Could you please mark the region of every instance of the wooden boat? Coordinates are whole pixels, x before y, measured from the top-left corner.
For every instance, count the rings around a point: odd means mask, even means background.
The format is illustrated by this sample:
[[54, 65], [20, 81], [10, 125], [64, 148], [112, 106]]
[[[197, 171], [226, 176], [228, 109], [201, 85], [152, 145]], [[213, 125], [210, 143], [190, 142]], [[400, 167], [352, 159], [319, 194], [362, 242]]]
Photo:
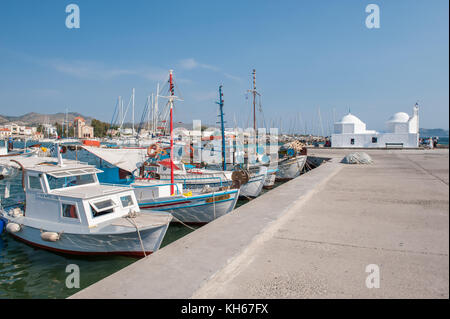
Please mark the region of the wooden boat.
[[56, 252], [81, 255], [103, 255], [116, 254], [142, 257], [156, 251], [160, 246], [172, 218], [170, 214], [164, 212], [146, 211], [139, 208], [134, 192], [130, 189], [108, 185], [102, 185], [98, 182], [97, 173], [102, 172], [93, 166], [75, 161], [63, 160], [59, 154], [59, 159], [40, 157], [23, 157], [14, 159], [10, 165], [22, 170], [22, 184], [26, 197], [26, 203], [1, 208], [0, 217], [6, 225], [6, 231], [15, 238], [34, 246]]

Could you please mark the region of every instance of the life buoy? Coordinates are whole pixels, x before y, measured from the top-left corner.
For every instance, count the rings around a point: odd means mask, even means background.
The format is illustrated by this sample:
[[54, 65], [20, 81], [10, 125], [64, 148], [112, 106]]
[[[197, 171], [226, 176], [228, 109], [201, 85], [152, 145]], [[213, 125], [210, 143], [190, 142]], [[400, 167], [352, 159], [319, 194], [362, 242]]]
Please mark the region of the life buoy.
[[154, 144], [150, 145], [147, 149], [147, 156], [150, 157], [155, 157], [159, 148], [157, 144]]

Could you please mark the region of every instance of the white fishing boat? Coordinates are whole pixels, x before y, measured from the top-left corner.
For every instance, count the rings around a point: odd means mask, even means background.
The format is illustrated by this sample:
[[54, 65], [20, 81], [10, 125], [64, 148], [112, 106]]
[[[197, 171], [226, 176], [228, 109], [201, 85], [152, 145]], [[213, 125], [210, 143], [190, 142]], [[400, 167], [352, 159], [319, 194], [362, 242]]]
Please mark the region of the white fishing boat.
[[278, 161], [278, 170], [276, 174], [276, 179], [280, 181], [284, 181], [292, 179], [297, 177], [301, 174], [306, 163], [307, 157], [307, 149], [305, 145], [298, 141], [292, 141], [281, 146], [279, 152], [281, 157]]
[[278, 164], [278, 170], [276, 173], [276, 181], [284, 181], [292, 179], [298, 177], [301, 173], [305, 165], [307, 157], [306, 155], [299, 155], [291, 158], [287, 158], [279, 161]]
[[135, 256], [145, 256], [157, 250], [160, 246], [172, 217], [170, 214], [164, 212], [144, 211], [139, 208], [134, 192], [130, 189], [108, 185], [101, 185], [98, 181], [96, 173], [102, 172], [93, 166], [75, 161], [63, 160], [60, 155], [57, 162], [55, 158], [29, 157], [16, 158], [9, 163], [22, 171], [22, 185], [25, 192], [26, 203], [1, 208], [0, 217], [6, 225], [6, 231], [12, 236], [30, 245], [56, 252], [83, 255], [102, 255], [113, 254]]
[[161, 184], [160, 181], [153, 180], [151, 181], [136, 181], [128, 186], [133, 189], [139, 205], [143, 209], [147, 209], [170, 212], [175, 217], [174, 222], [178, 221], [189, 224], [203, 224], [208, 223], [232, 211], [236, 205], [239, 195], [239, 189], [231, 189], [226, 187], [216, 191], [207, 188], [203, 190], [184, 190], [182, 183], [168, 184]]

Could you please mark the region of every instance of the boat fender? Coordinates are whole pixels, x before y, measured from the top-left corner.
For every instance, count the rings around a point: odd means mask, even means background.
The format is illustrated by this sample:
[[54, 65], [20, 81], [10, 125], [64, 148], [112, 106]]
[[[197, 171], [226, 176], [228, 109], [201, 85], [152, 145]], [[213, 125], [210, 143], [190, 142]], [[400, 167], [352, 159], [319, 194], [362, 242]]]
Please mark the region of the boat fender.
[[20, 231], [21, 230], [21, 226], [19, 224], [10, 222], [6, 226], [6, 230], [10, 233], [16, 233]]
[[10, 216], [14, 217], [15, 218], [21, 216], [23, 216], [23, 214], [22, 210], [18, 207], [17, 207], [15, 208], [14, 208], [10, 214]]
[[45, 241], [51, 242], [55, 242], [59, 240], [61, 235], [55, 232], [42, 232], [41, 235], [41, 239]]
[[2, 234], [5, 227], [5, 223], [1, 218], [0, 220], [0, 234]]

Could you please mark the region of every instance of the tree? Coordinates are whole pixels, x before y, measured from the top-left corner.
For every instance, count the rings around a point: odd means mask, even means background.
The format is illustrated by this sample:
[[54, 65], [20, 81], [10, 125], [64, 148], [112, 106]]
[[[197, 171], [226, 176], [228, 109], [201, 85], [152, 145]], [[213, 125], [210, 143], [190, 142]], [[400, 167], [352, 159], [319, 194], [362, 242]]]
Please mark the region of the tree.
[[108, 129], [110, 128], [110, 124], [94, 119], [92, 119], [91, 124], [91, 125], [94, 129], [94, 136], [99, 137], [105, 137], [107, 134]]

